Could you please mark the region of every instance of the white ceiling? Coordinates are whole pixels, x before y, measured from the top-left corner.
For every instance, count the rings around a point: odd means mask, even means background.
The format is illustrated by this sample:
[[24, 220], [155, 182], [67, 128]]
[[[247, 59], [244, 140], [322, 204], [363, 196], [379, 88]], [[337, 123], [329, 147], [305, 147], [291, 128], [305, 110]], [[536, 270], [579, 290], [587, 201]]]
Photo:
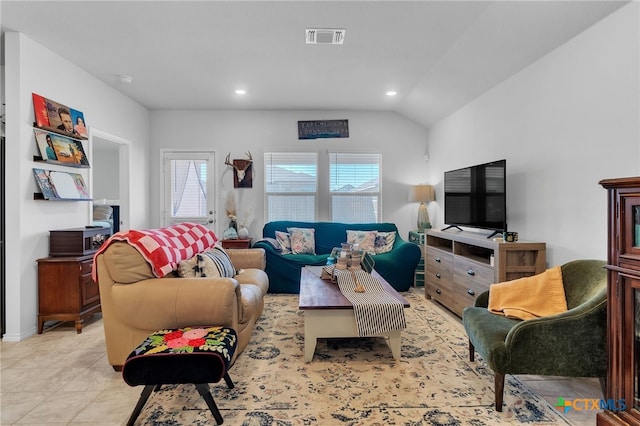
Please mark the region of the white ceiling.
[[[332, 1], [13, 1], [2, 0], [0, 4], [0, 21], [3, 31], [19, 31], [79, 66], [151, 110], [162, 109], [216, 109], [357, 110], [396, 111], [426, 126], [445, 116], [553, 50], [626, 3], [622, 1]], [[305, 45], [304, 31], [306, 27], [346, 29], [344, 45]], [[122, 84], [117, 76], [123, 74], [133, 76], [132, 84]], [[234, 93], [235, 88], [245, 88], [248, 93], [241, 97]], [[395, 90], [399, 94], [392, 98], [385, 96], [387, 90]]]

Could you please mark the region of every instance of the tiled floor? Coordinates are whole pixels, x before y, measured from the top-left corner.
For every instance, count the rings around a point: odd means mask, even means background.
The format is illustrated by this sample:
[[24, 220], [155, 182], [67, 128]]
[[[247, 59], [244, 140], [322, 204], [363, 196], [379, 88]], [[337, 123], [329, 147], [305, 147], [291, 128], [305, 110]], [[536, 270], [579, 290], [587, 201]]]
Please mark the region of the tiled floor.
[[[77, 425], [108, 426], [125, 424], [139, 396], [141, 388], [131, 388], [124, 383], [120, 374], [113, 371], [106, 358], [101, 317], [96, 315], [87, 322], [82, 333], [78, 335], [71, 323], [66, 323], [19, 342], [0, 342], [0, 417], [2, 425], [36, 425], [40, 426], [68, 424]], [[601, 398], [598, 381], [590, 379], [572, 379], [529, 376], [518, 377], [555, 406], [559, 396], [566, 399], [583, 398]], [[565, 416], [576, 425], [594, 425], [596, 412], [570, 410]]]

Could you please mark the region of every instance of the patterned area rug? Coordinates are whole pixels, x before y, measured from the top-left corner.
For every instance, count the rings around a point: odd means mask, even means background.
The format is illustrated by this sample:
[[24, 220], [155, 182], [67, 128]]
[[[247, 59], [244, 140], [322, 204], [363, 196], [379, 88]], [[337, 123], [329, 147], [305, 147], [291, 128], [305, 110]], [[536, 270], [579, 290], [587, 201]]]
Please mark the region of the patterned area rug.
[[[298, 295], [266, 295], [264, 314], [258, 323], [251, 341], [229, 372], [236, 385], [231, 391], [222, 381], [211, 386], [213, 396], [223, 416], [225, 424], [249, 426], [288, 425], [457, 425], [570, 424], [543, 399], [538, 397], [512, 376], [506, 376], [504, 395], [505, 406], [502, 413], [494, 411], [493, 374], [477, 356], [474, 363], [469, 362], [467, 340], [459, 320], [452, 318], [424, 298], [422, 289], [412, 290], [405, 294], [412, 307], [406, 310], [407, 330], [403, 333], [401, 361], [395, 361], [385, 340], [380, 338], [342, 339], [319, 339], [312, 364], [304, 362], [304, 315], [298, 308]], [[215, 425], [211, 414], [193, 385], [164, 386], [151, 397], [136, 423], [150, 425]]]

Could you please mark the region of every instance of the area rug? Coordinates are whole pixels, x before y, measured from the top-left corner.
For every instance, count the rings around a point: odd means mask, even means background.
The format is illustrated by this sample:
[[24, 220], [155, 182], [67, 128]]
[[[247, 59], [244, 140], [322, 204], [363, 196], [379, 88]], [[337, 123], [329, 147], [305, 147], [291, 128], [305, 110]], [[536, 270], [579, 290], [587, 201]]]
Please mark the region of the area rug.
[[[475, 363], [468, 361], [468, 343], [460, 321], [425, 299], [422, 289], [412, 290], [404, 294], [412, 306], [406, 312], [407, 330], [403, 332], [401, 361], [394, 360], [385, 340], [381, 338], [337, 339], [319, 339], [312, 363], [304, 363], [304, 315], [298, 308], [298, 295], [266, 295], [264, 314], [256, 326], [253, 337], [230, 371], [236, 388], [228, 389], [223, 381], [210, 386], [212, 393], [226, 424], [247, 426], [290, 425], [463, 425], [570, 424], [548, 404], [511, 375], [506, 377], [503, 413], [494, 411], [493, 374], [478, 356]], [[205, 403], [193, 385], [165, 386], [152, 395], [136, 423], [147, 425], [210, 425], [215, 423]]]

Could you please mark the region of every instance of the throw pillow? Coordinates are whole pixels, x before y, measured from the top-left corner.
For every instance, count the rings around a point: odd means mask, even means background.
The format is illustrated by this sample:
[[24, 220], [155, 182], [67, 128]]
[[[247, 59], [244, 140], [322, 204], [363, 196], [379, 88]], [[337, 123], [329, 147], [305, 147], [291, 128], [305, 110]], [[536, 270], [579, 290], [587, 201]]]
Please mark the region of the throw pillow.
[[232, 278], [235, 276], [236, 272], [230, 258], [224, 249], [220, 245], [216, 245], [211, 249], [203, 253], [203, 257], [208, 258], [212, 262], [216, 269], [212, 276], [221, 277], [225, 277]]
[[256, 243], [260, 242], [264, 242], [270, 245], [275, 251], [280, 252], [282, 251], [282, 247], [280, 243], [274, 238], [264, 237], [257, 241], [256, 242]]
[[214, 273], [215, 269], [214, 265], [210, 262], [206, 262], [202, 254], [197, 254], [190, 259], [179, 262], [177, 270], [178, 276], [184, 278], [199, 278], [203, 276], [210, 276]]
[[233, 278], [236, 272], [228, 255], [221, 246], [216, 245], [210, 250], [200, 253], [188, 260], [181, 261], [178, 266], [178, 276], [185, 278], [215, 278], [226, 277]]
[[315, 254], [315, 229], [311, 228], [287, 228], [290, 236], [291, 244], [291, 252], [294, 254]]
[[359, 249], [363, 251], [371, 254], [375, 254], [375, 242], [377, 231], [367, 231], [351, 230], [347, 230], [347, 243], [359, 245]]
[[112, 206], [106, 205], [95, 205], [94, 203], [93, 210], [93, 220], [100, 221], [106, 221], [110, 220], [113, 210]]
[[280, 245], [281, 249], [281, 254], [287, 254], [291, 253], [291, 245], [290, 236], [288, 233], [280, 231], [275, 231], [276, 239], [277, 243]]
[[375, 254], [380, 254], [390, 252], [392, 249], [395, 241], [396, 235], [395, 230], [390, 232], [377, 232], [375, 240]]

